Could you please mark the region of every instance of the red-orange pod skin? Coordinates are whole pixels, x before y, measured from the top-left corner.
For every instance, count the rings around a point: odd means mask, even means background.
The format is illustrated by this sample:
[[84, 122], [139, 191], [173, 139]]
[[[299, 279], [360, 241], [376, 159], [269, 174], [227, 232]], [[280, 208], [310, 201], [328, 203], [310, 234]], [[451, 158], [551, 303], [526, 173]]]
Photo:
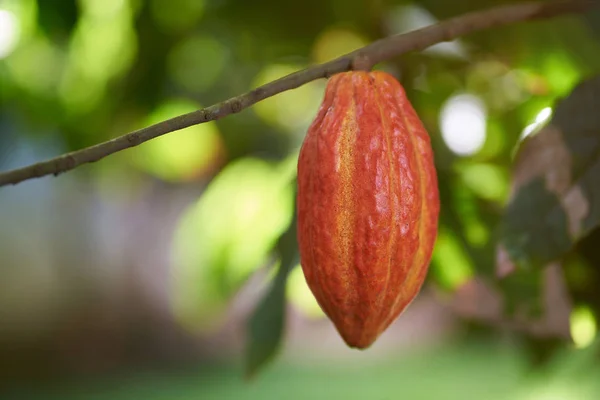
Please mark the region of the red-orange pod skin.
[[426, 277], [438, 229], [439, 195], [430, 138], [401, 85], [393, 76], [384, 72], [351, 71], [334, 75], [329, 79], [323, 102], [303, 142], [298, 161], [298, 236], [301, 264], [307, 283], [319, 304], [349, 347], [362, 349], [369, 347], [406, 308], [417, 295]]

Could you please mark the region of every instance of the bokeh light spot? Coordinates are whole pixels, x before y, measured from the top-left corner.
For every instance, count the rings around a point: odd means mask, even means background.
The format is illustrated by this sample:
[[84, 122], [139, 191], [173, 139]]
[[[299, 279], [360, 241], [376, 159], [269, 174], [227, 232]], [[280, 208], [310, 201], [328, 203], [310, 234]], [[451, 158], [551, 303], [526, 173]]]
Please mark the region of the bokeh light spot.
[[596, 337], [597, 331], [597, 325], [595, 317], [592, 311], [588, 307], [580, 306], [573, 310], [570, 317], [570, 329], [573, 342], [577, 348], [584, 348], [590, 345]]
[[[178, 181], [192, 179], [199, 176], [218, 159], [222, 152], [222, 145], [217, 127], [214, 122], [207, 122], [164, 135], [147, 142], [131, 150], [133, 154], [133, 160], [136, 165], [147, 172], [167, 181]], [[155, 110], [145, 122], [146, 126], [202, 108], [193, 102], [183, 99], [167, 100]]]
[[481, 100], [476, 96], [468, 94], [461, 94], [450, 97], [443, 106], [440, 115], [440, 123], [443, 140], [451, 151], [460, 156], [467, 156], [477, 153], [484, 145], [486, 138], [486, 124], [487, 112], [485, 106]]
[[346, 29], [334, 28], [325, 31], [318, 37], [314, 45], [313, 52], [313, 60], [317, 63], [323, 63], [353, 51], [366, 45], [369, 42], [363, 37], [354, 31]]
[[509, 187], [509, 179], [503, 168], [492, 164], [477, 163], [473, 164], [462, 165], [458, 167], [463, 181], [468, 188], [479, 197], [487, 200], [503, 202], [508, 193]]
[[543, 70], [542, 74], [545, 78], [551, 89], [556, 96], [564, 96], [569, 93], [581, 78], [581, 71], [566, 52], [550, 52], [545, 55], [542, 65]]
[[20, 32], [20, 24], [15, 14], [7, 10], [0, 9], [0, 59], [7, 57], [15, 48], [19, 40]]
[[226, 63], [226, 51], [222, 45], [216, 40], [210, 37], [198, 36], [192, 36], [177, 44], [173, 49], [169, 55], [168, 62], [170, 72], [174, 80], [182, 87], [190, 91], [200, 92], [211, 86], [218, 78]]
[[[253, 108], [259, 117], [269, 124], [303, 135], [314, 117], [322, 100], [324, 90], [325, 82], [321, 81], [314, 81], [298, 88], [281, 93], [257, 103]], [[253, 86], [257, 87], [292, 73], [304, 67], [300, 65], [275, 64], [268, 66], [259, 73], [255, 79]]]
[[[44, 95], [54, 95], [58, 86], [61, 72], [63, 69], [65, 59], [64, 55], [56, 45], [43, 36], [39, 35], [18, 47], [16, 51], [6, 60], [6, 65], [11, 77], [16, 84], [22, 88], [31, 92]], [[44, 66], [44, 69], [39, 68], [40, 64]]]

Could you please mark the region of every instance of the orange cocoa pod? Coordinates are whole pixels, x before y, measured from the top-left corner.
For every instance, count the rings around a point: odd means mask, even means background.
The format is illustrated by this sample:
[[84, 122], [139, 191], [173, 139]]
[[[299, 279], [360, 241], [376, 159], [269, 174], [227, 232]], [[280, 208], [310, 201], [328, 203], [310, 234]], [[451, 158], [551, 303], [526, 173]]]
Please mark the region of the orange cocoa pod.
[[399, 82], [392, 76], [384, 72], [351, 71], [334, 75], [329, 80], [323, 102], [303, 142], [298, 163], [298, 240], [302, 267], [307, 283], [323, 311], [333, 323], [344, 340], [350, 347], [363, 349], [369, 347], [406, 308], [417, 295], [425, 279], [437, 234], [439, 195], [430, 138]]

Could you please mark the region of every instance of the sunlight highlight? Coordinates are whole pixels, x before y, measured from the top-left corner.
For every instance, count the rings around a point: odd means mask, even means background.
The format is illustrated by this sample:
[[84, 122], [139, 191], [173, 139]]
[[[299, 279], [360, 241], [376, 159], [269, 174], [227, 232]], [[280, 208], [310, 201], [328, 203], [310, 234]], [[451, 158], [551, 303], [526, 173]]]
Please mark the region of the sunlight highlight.
[[9, 11], [0, 9], [0, 59], [6, 58], [15, 49], [20, 37], [20, 25], [16, 15]]
[[520, 138], [522, 140], [529, 136], [533, 133], [537, 131], [544, 126], [547, 121], [549, 121], [552, 115], [552, 107], [545, 107], [537, 114], [533, 123], [524, 128]]

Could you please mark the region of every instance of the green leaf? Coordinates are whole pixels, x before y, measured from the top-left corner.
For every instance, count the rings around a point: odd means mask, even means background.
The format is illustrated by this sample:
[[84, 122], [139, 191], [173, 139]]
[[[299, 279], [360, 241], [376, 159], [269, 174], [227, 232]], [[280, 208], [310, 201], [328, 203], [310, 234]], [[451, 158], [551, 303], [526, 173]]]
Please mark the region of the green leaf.
[[252, 378], [257, 372], [261, 368], [274, 358], [280, 348], [284, 332], [286, 305], [285, 296], [287, 279], [290, 272], [298, 263], [298, 252], [296, 230], [296, 217], [294, 213], [294, 217], [288, 229], [280, 238], [277, 245], [277, 250], [280, 260], [280, 264], [277, 274], [264, 298], [260, 302], [248, 322], [248, 334], [245, 363], [245, 374], [247, 378]]
[[565, 99], [558, 104], [551, 123], [539, 133], [524, 142], [517, 157], [514, 174], [514, 194], [507, 208], [502, 226], [502, 242], [513, 260], [521, 268], [533, 268], [542, 266], [561, 257], [579, 240], [600, 224], [600, 176], [600, 80], [600, 76], [582, 83]]
[[512, 195], [499, 229], [500, 236], [497, 269], [499, 276], [507, 277], [506, 282], [520, 293], [528, 292], [530, 301], [533, 289], [539, 293], [542, 268], [566, 255], [574, 245], [600, 224], [600, 168], [600, 80], [600, 76], [583, 82], [576, 87], [569, 96], [557, 103], [552, 121], [537, 134], [524, 140], [517, 154], [513, 175]]
[[180, 323], [192, 331], [205, 331], [214, 328], [224, 313], [228, 301], [254, 271], [270, 262], [269, 258], [278, 238], [289, 224], [293, 214], [293, 180], [296, 156], [276, 165], [256, 158], [243, 158], [231, 163], [215, 177], [197, 203], [193, 204], [183, 216], [175, 236], [173, 279], [173, 308]]
[[546, 188], [544, 179], [537, 178], [520, 188], [516, 195], [507, 208], [503, 222], [502, 241], [506, 248], [512, 261], [521, 269], [530, 270], [541, 267], [568, 251], [573, 244], [568, 233], [568, 217], [560, 202], [560, 198]]

